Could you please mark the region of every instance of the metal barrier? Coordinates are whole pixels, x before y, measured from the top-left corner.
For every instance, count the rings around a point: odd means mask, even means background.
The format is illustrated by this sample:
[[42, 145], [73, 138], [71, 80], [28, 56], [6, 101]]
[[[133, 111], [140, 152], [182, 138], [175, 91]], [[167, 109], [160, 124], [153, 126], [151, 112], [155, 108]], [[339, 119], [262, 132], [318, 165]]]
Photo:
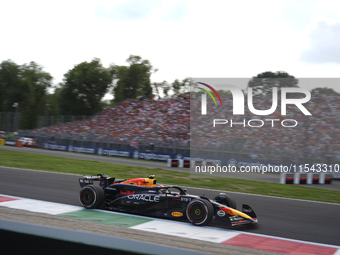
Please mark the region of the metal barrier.
[[75, 115], [73, 116], [61, 115], [59, 116], [38, 116], [37, 124], [37, 128], [47, 127], [62, 124], [77, 121], [83, 121], [91, 118], [93, 116], [89, 116], [79, 115], [80, 116]]
[[189, 155], [190, 153], [189, 148], [174, 147], [168, 146], [157, 146], [153, 144], [139, 144], [137, 148], [128, 143], [121, 143], [114, 141], [103, 141], [89, 140], [88, 141], [89, 137], [76, 136], [73, 138], [69, 138], [61, 136], [46, 136], [40, 135], [31, 131], [21, 130], [19, 134], [24, 137], [34, 137], [37, 148], [43, 148], [44, 143], [48, 142], [51, 143], [66, 145], [89, 147], [94, 147], [106, 149], [131, 150], [146, 151], [164, 153], [173, 153], [178, 154]]
[[20, 128], [20, 124], [21, 114], [18, 112], [13, 113], [11, 112], [0, 112], [0, 131], [13, 132], [15, 132], [19, 130]]

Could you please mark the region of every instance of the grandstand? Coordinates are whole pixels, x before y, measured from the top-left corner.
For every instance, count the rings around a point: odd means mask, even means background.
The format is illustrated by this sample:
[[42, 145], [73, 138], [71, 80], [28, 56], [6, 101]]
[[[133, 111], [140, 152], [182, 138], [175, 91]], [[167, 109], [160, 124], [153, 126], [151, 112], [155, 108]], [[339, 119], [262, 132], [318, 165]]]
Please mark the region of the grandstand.
[[[189, 154], [190, 144], [194, 148], [199, 148], [207, 155], [219, 157], [249, 159], [254, 158], [272, 162], [301, 163], [331, 163], [340, 159], [340, 121], [337, 117], [340, 112], [339, 95], [320, 94], [312, 98], [305, 106], [312, 114], [312, 116], [302, 115], [299, 109], [292, 105], [288, 107], [286, 116], [280, 116], [280, 105], [275, 112], [269, 116], [251, 116], [245, 104], [246, 115], [241, 117], [232, 116], [232, 98], [224, 102], [223, 109], [215, 107], [213, 101], [208, 101], [209, 115], [204, 116], [200, 115], [200, 100], [189, 100], [189, 95], [183, 95], [177, 99], [143, 100], [129, 99], [118, 105], [88, 119], [83, 121], [77, 121], [33, 130], [30, 135], [36, 137], [38, 144], [48, 140], [58, 143], [95, 147], [95, 143], [99, 143], [100, 147], [123, 149], [132, 149]], [[253, 118], [266, 119], [296, 119], [299, 124], [293, 128], [286, 128], [279, 125], [272, 127], [270, 123], [266, 123], [262, 128], [235, 128], [218, 126], [213, 130], [210, 114], [215, 118], [228, 119], [232, 118], [239, 122], [244, 118], [248, 120]], [[270, 99], [254, 97], [254, 105], [256, 109], [269, 109], [272, 103]], [[190, 130], [190, 106], [191, 110], [192, 125]], [[200, 136], [200, 132], [205, 134]]]
[[26, 135], [37, 137], [35, 138], [39, 145], [48, 140], [50, 140], [64, 144], [68, 144], [95, 147], [93, 143], [100, 143], [100, 147], [104, 147], [120, 149], [128, 149], [155, 150], [155, 146], [159, 152], [168, 152], [188, 154], [189, 145], [190, 119], [190, 104], [188, 95], [183, 95], [176, 99], [161, 99], [157, 101], [146, 99], [141, 100], [133, 99], [129, 99], [114, 107], [106, 110], [86, 120], [70, 122], [62, 124], [36, 129], [31, 132], [26, 131]]
[[[303, 105], [312, 113], [312, 116], [305, 116], [298, 108], [293, 105], [288, 105], [287, 110], [287, 115], [281, 117], [281, 110], [280, 103], [274, 113], [268, 116], [251, 116], [245, 103], [245, 116], [232, 116], [232, 98], [223, 101], [223, 106], [215, 107], [212, 101], [208, 102], [209, 115], [202, 115], [197, 111], [192, 111], [191, 134], [196, 136], [191, 142], [192, 148], [204, 148], [202, 154], [206, 154], [206, 151], [218, 151], [214, 155], [220, 157], [252, 159], [256, 154], [256, 158], [266, 161], [273, 162], [296, 163], [331, 163], [339, 159], [340, 151], [340, 121], [338, 118], [340, 111], [339, 95], [330, 94], [321, 94], [312, 98], [309, 102]], [[218, 125], [212, 130], [212, 125], [211, 116], [217, 119], [233, 119], [234, 122], [242, 123], [243, 120], [260, 119], [266, 124], [260, 128], [243, 127], [243, 125], [235, 125], [232, 127], [224, 125]], [[272, 100], [267, 98], [254, 97], [254, 107], [257, 109], [269, 109], [272, 104]], [[278, 123], [284, 119], [295, 119], [299, 124], [295, 127], [289, 128], [283, 127]], [[191, 109], [200, 109], [200, 100], [191, 100]], [[265, 119], [280, 119], [272, 128], [272, 122], [266, 122]]]

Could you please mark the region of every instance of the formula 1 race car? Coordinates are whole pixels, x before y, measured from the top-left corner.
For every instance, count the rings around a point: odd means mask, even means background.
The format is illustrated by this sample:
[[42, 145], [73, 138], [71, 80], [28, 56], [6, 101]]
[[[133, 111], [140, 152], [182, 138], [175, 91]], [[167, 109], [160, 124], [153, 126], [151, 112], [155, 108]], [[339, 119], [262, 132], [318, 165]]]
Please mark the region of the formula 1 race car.
[[[212, 200], [202, 196], [191, 195], [186, 193], [186, 189], [176, 186], [158, 185], [154, 175], [151, 175], [146, 178], [136, 178], [124, 180], [117, 180], [104, 174], [99, 174], [91, 176], [84, 176], [78, 180], [81, 186], [80, 197], [80, 201], [81, 205], [88, 209], [94, 209], [98, 208], [115, 211], [138, 214], [147, 216], [171, 219], [186, 218], [195, 225], [205, 225], [212, 221], [215, 216], [215, 223], [222, 223], [226, 226], [234, 226], [244, 224], [257, 223], [257, 217], [250, 206], [243, 204], [242, 211], [236, 210], [236, 203], [232, 198], [224, 193], [221, 193]], [[99, 186], [92, 183], [99, 180]]]

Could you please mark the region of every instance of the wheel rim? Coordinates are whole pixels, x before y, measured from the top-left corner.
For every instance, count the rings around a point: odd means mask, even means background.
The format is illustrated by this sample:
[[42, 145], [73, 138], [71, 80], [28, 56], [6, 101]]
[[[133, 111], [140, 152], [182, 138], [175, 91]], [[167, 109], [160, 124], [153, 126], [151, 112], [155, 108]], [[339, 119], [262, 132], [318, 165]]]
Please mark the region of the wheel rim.
[[95, 195], [93, 191], [91, 190], [93, 189], [84, 189], [82, 192], [80, 198], [81, 196], [81, 201], [83, 205], [89, 205], [93, 204], [93, 202], [95, 199]]
[[194, 222], [199, 222], [203, 221], [206, 217], [206, 211], [204, 206], [200, 203], [194, 203], [192, 204], [191, 204], [188, 211], [189, 211], [189, 215], [190, 219]]

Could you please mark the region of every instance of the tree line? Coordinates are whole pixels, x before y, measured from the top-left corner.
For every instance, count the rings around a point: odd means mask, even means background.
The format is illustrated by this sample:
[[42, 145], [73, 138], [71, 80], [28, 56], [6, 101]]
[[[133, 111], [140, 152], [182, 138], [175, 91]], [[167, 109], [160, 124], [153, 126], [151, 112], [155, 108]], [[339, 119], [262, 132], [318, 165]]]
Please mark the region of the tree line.
[[[121, 66], [112, 64], [108, 67], [104, 67], [99, 58], [95, 58], [90, 62], [83, 62], [74, 66], [74, 68], [65, 73], [62, 82], [55, 86], [52, 84], [53, 78], [48, 72], [43, 70], [42, 66], [33, 61], [28, 64], [19, 65], [10, 60], [5, 60], [0, 63], [0, 112], [13, 112], [17, 111], [21, 113], [21, 118], [20, 129], [32, 129], [36, 127], [37, 123], [37, 119], [39, 115], [48, 115], [52, 116], [63, 115], [92, 115], [101, 111], [105, 108], [119, 103], [129, 98], [139, 98], [168, 97], [171, 90], [173, 94], [178, 94], [188, 91], [188, 85], [189, 79], [185, 79], [181, 81], [177, 79], [171, 83], [165, 81], [157, 83], [151, 83], [150, 76], [158, 70], [152, 66], [149, 60], [142, 59], [140, 56], [130, 55], [125, 66]], [[103, 99], [107, 92], [113, 94], [114, 98], [109, 102], [104, 102]], [[53, 93], [50, 93], [51, 89], [55, 89]]]
[[[74, 68], [65, 73], [63, 81], [56, 86], [52, 84], [53, 77], [43, 70], [42, 66], [34, 62], [27, 64], [19, 65], [10, 60], [0, 62], [0, 112], [13, 112], [17, 111], [21, 113], [20, 129], [32, 129], [36, 127], [38, 115], [56, 116], [61, 115], [93, 115], [108, 107], [115, 105], [129, 98], [139, 98], [168, 97], [172, 94], [180, 94], [190, 91], [191, 82], [189, 78], [181, 80], [177, 79], [171, 83], [165, 82], [151, 82], [150, 76], [158, 70], [152, 66], [150, 61], [131, 54], [127, 60], [127, 65], [121, 66], [112, 64], [108, 67], [104, 67], [99, 58], [95, 58], [90, 62], [83, 62], [74, 66]], [[274, 72], [266, 71], [255, 76], [248, 82], [248, 87], [253, 88], [253, 93], [258, 95], [271, 96], [272, 87], [277, 87], [280, 91], [280, 87], [298, 87], [298, 79], [284, 71]], [[319, 93], [328, 93], [337, 94], [334, 90], [326, 88], [316, 88]], [[109, 102], [104, 102], [103, 97], [109, 92], [115, 97]], [[53, 93], [48, 92], [53, 88]], [[230, 93], [221, 91], [219, 93]]]

